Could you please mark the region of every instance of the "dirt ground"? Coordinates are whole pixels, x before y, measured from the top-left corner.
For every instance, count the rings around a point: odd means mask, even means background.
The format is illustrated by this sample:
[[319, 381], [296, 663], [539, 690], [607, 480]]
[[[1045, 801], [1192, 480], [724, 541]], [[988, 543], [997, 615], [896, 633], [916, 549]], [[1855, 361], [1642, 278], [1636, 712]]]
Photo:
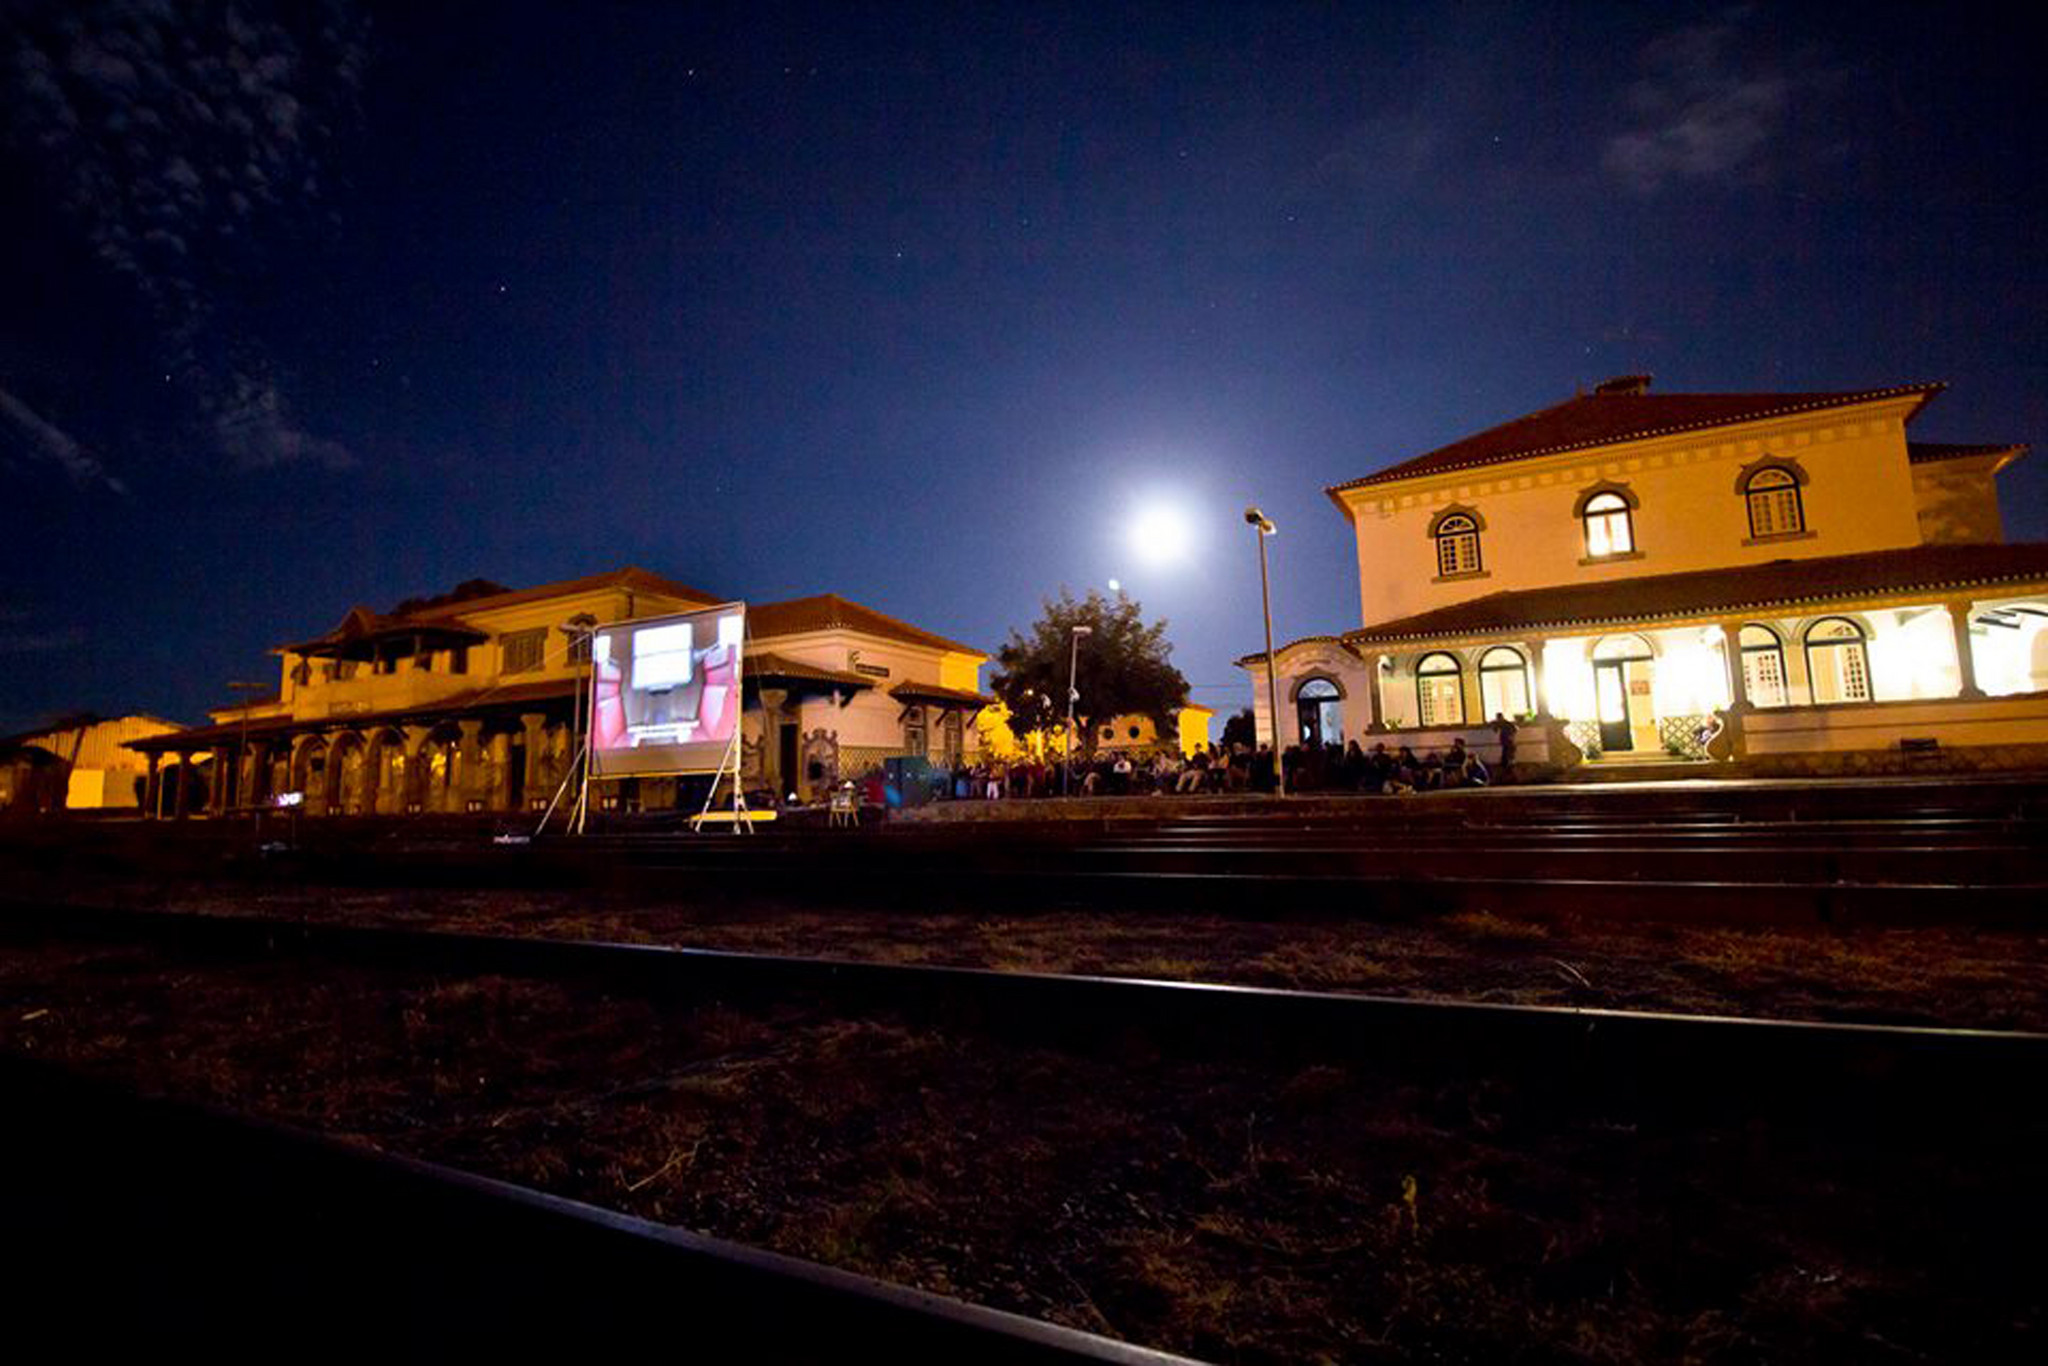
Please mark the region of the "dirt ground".
[[577, 891], [359, 890], [222, 883], [68, 885], [64, 894], [105, 903], [524, 935], [553, 935], [777, 953], [1044, 972], [1108, 974], [1391, 995], [1829, 1020], [2048, 1031], [2048, 932], [1869, 925], [1780, 929], [1598, 919], [1520, 919], [1479, 912], [1416, 921], [1262, 920], [1138, 910], [1058, 910], [1008, 917], [937, 905], [922, 914]]
[[[1136, 1036], [1077, 1053], [930, 1029], [884, 1012], [848, 1016], [803, 999], [755, 1007], [655, 1003], [582, 984], [360, 970], [284, 959], [245, 962], [115, 947], [0, 942], [0, 1046], [178, 1096], [209, 1100], [859, 1271], [1219, 1361], [1670, 1362], [2020, 1360], [2041, 1324], [2039, 1127], [1972, 1126], [1947, 1145], [1889, 1140], [1882, 1125], [1819, 1133], [1742, 1116], [1681, 1120], [1623, 1099], [1563, 1102], [1538, 1078], [1414, 1075], [1313, 1058], [1272, 1069], [1169, 1055]], [[1418, 985], [1458, 963], [1492, 962], [1503, 985], [1558, 953], [1554, 933], [1467, 924], [1398, 955], [1398, 980]], [[997, 925], [949, 952], [1039, 966], [1137, 966], [1163, 950], [1167, 926], [1079, 945]], [[752, 947], [774, 934], [842, 948], [853, 928], [818, 923], [715, 927]], [[531, 905], [520, 927], [566, 927], [567, 908]], [[1291, 939], [1282, 963], [1313, 961], [1315, 944]], [[937, 955], [937, 940], [918, 935], [904, 951]]]

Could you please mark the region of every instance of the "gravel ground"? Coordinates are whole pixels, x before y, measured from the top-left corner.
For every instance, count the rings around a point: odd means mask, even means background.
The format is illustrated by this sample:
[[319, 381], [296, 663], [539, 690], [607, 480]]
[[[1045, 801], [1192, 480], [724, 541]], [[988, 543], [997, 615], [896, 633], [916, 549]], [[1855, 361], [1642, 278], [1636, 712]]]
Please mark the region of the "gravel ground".
[[[2040, 1123], [1951, 1125], [1938, 1143], [1882, 1125], [1773, 1122], [1715, 1105], [1682, 1118], [1627, 1098], [1565, 1100], [1540, 1078], [1428, 1075], [1307, 1057], [1276, 1066], [1186, 1057], [1129, 1036], [1077, 1053], [926, 1026], [882, 1011], [849, 1016], [802, 998], [760, 1006], [661, 1004], [578, 983], [361, 970], [282, 958], [251, 962], [103, 946], [0, 943], [0, 1046], [162, 1092], [211, 1101], [1007, 1309], [1224, 1361], [1672, 1362], [2023, 1360], [2042, 1319]], [[964, 934], [945, 954], [1038, 966], [1142, 964], [1175, 941], [1166, 922], [1083, 944], [1038, 920]], [[1458, 964], [1491, 963], [1505, 982], [1559, 955], [1559, 931], [1444, 926], [1388, 957], [1411, 986]], [[718, 929], [735, 945], [842, 949], [857, 927], [815, 922], [678, 923], [637, 937]], [[593, 928], [625, 909], [523, 905], [519, 928]], [[890, 941], [937, 958], [938, 923]], [[1306, 962], [1317, 945], [1293, 936], [1261, 952]], [[1219, 946], [1239, 928], [1196, 925], [1181, 935]], [[495, 899], [436, 912], [453, 918], [505, 913]], [[367, 917], [377, 904], [341, 898], [329, 910]]]
[[1541, 921], [1474, 912], [1402, 923], [1262, 920], [1150, 911], [1054, 910], [1022, 917], [935, 908], [919, 914], [561, 891], [346, 890], [223, 883], [66, 886], [65, 894], [116, 904], [528, 935], [555, 935], [779, 953], [1046, 972], [1110, 974], [1393, 995], [1813, 1019], [2048, 1031], [2048, 932], [1881, 926], [1772, 929], [1561, 918]]

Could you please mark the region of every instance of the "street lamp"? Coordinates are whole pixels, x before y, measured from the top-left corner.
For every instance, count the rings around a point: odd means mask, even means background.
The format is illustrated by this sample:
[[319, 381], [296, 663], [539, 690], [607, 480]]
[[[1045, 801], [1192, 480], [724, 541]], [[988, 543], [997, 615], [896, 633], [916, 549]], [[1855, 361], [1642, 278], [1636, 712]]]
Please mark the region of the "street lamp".
[[[586, 693], [589, 689], [589, 679], [594, 678], [594, 636], [599, 623], [595, 615], [585, 612], [571, 617], [562, 628], [570, 640], [570, 656], [573, 662], [579, 652], [583, 667], [577, 671], [575, 692], [572, 696], [572, 722], [571, 751], [575, 758], [573, 762], [580, 768], [578, 797], [570, 827], [573, 833], [582, 833], [587, 819], [590, 766], [588, 730], [594, 730], [594, 714], [585, 721]], [[594, 713], [594, 699], [590, 707]]]
[[1092, 634], [1092, 627], [1085, 625], [1075, 625], [1070, 630], [1070, 671], [1065, 748], [1065, 761], [1063, 769], [1062, 796], [1070, 795], [1072, 754], [1075, 728], [1075, 710], [1079, 694], [1076, 686], [1078, 655], [1078, 642], [1081, 637]]
[[1276, 533], [1276, 526], [1256, 505], [1245, 508], [1245, 522], [1255, 528], [1259, 553], [1270, 725], [1272, 740], [1276, 795], [1286, 795], [1283, 752], [1279, 742], [1279, 715], [1277, 701], [1277, 670], [1273, 651], [1268, 570], [1265, 542], [1267, 537]]
[[[242, 695], [239, 737], [234, 787], [237, 807], [247, 807], [251, 805], [249, 793], [243, 791], [245, 773], [249, 787], [253, 788], [255, 776], [248, 749], [248, 731], [250, 716], [257, 695], [267, 690], [270, 684], [250, 681], [229, 681], [228, 688]], [[224, 816], [228, 811], [228, 804], [223, 796], [222, 807]], [[217, 773], [218, 779], [226, 774]], [[217, 769], [226, 767], [218, 764]]]

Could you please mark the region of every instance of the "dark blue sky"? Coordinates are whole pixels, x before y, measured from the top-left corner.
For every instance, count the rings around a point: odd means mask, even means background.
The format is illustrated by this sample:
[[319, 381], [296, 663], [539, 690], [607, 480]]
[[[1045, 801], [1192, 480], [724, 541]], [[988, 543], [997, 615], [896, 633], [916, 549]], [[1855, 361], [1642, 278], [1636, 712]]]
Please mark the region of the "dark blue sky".
[[[1116, 578], [1171, 630], [1197, 700], [1230, 707], [1246, 696], [1229, 659], [1259, 643], [1256, 555], [1238, 511], [1256, 499], [1274, 516], [1275, 628], [1282, 637], [1358, 624], [1349, 533], [1320, 490], [1630, 370], [1654, 371], [1660, 390], [1823, 389], [1950, 380], [1915, 432], [1931, 440], [2048, 440], [2040, 36], [1965, 5], [1828, 15], [1726, 5], [793, 7], [119, 4], [6, 4], [0, 192], [0, 731], [68, 707], [198, 717], [232, 679], [275, 677], [268, 646], [475, 575], [518, 585], [636, 562], [716, 592], [764, 599], [832, 589], [992, 649], [1064, 582], [1082, 590]], [[1193, 562], [1146, 567], [1126, 544], [1132, 510], [1166, 497], [1195, 521]], [[2004, 478], [2009, 535], [2048, 537], [2048, 465], [2037, 455]]]

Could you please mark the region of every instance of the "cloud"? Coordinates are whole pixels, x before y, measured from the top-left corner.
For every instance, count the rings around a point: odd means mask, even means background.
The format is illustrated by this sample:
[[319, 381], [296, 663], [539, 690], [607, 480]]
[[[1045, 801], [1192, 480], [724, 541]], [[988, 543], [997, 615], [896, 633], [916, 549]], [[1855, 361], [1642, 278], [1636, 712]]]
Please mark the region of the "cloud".
[[75, 484], [82, 487], [99, 486], [118, 494], [127, 493], [125, 485], [107, 472], [101, 461], [67, 433], [46, 419], [8, 390], [0, 387], [0, 417], [7, 425], [0, 432], [32, 462], [51, 462], [62, 468]]
[[367, 49], [363, 24], [343, 0], [273, 8], [232, 0], [104, 0], [89, 4], [53, 2], [12, 6], [0, 44], [0, 104], [14, 142], [41, 166], [65, 216], [79, 228], [98, 262], [129, 285], [154, 322], [162, 361], [187, 390], [201, 435], [221, 454], [246, 467], [310, 460], [333, 466], [347, 461], [339, 445], [295, 428], [259, 342], [234, 322], [235, 301], [252, 278], [260, 278], [299, 236], [319, 229], [313, 208], [325, 153], [353, 116]]
[[1787, 59], [1757, 50], [1750, 31], [1757, 12], [1746, 6], [1656, 38], [1642, 49], [1638, 64], [1643, 73], [1624, 93], [1631, 125], [1605, 142], [1601, 164], [1607, 173], [1637, 193], [1652, 194], [1674, 183], [1732, 184], [1757, 181], [1767, 174], [1771, 155], [1785, 137], [1795, 110], [1805, 101], [1826, 97], [1840, 82], [1840, 72], [1809, 57]]
[[211, 429], [220, 449], [243, 468], [258, 469], [287, 464], [312, 463], [332, 469], [349, 468], [356, 460], [341, 444], [308, 434], [293, 422], [289, 405], [274, 383], [238, 372], [222, 406], [213, 415]]

